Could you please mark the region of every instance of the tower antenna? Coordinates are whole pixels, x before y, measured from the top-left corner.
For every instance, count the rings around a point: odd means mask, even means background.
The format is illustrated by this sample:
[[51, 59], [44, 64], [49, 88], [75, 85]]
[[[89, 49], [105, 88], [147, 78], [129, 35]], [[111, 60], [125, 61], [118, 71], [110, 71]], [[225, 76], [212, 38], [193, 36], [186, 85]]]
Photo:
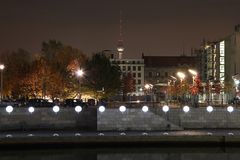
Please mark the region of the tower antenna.
[[120, 16], [119, 21], [120, 19], [119, 24], [119, 37], [117, 45], [118, 57], [120, 59], [122, 59], [123, 54], [124, 50], [123, 43], [123, 34], [122, 27], [123, 29], [122, 25], [123, 26], [122, 16], [122, 12], [120, 9]]

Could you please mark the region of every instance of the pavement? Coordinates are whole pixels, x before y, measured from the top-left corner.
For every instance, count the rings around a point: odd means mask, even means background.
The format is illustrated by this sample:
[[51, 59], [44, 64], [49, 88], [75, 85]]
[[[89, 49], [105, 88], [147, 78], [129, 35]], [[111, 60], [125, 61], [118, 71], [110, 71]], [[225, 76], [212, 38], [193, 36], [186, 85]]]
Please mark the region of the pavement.
[[207, 146], [211, 145], [216, 146], [226, 146], [240, 145], [240, 130], [234, 129], [230, 130], [226, 130], [196, 130], [174, 131], [146, 131], [142, 132], [136, 131], [125, 131], [103, 132], [92, 132], [70, 131], [10, 131], [0, 132], [0, 146], [6, 146], [15, 147], [28, 146], [32, 147], [37, 146], [46, 146], [50, 147], [63, 146], [93, 146], [97, 145], [102, 146], [134, 146], [150, 146], [154, 145], [163, 146], [182, 146], [180, 145], [198, 146], [200, 145]]
[[116, 136], [114, 137], [123, 136], [133, 136], [131, 137], [140, 136], [157, 136], [155, 137], [164, 136], [240, 136], [240, 129], [218, 129], [216, 130], [212, 129], [209, 129], [205, 130], [194, 130], [174, 131], [101, 131], [95, 132], [77, 131], [6, 131], [0, 132], [0, 139], [9, 138], [21, 138], [42, 137], [92, 137], [97, 137], [102, 136], [109, 137]]

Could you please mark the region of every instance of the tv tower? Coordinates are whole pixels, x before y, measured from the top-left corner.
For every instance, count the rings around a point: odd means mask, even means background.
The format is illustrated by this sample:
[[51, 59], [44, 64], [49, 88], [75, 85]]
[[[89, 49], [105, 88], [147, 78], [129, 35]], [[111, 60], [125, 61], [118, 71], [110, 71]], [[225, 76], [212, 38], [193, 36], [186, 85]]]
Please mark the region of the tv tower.
[[118, 57], [118, 59], [122, 59], [123, 57], [124, 48], [123, 45], [123, 40], [122, 25], [122, 11], [120, 11], [120, 16], [119, 31], [119, 37], [117, 45]]

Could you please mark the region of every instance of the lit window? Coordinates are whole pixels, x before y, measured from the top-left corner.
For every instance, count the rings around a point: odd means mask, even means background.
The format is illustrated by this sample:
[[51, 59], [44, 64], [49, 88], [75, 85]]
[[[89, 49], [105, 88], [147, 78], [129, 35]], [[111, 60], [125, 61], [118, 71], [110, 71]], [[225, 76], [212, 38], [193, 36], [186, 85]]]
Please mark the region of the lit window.
[[220, 73], [220, 80], [224, 80], [223, 81], [225, 80], [225, 74], [224, 73]]
[[224, 64], [224, 57], [220, 57], [220, 64]]
[[225, 54], [225, 41], [221, 41], [223, 42], [220, 42], [220, 56], [224, 56]]
[[224, 65], [220, 65], [220, 72], [224, 72]]

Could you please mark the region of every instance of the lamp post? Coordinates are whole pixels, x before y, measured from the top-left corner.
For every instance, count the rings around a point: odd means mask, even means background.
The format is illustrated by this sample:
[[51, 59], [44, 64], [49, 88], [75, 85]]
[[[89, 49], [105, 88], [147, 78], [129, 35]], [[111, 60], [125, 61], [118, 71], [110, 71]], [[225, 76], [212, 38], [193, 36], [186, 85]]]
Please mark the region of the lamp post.
[[[172, 78], [168, 80], [168, 92], [166, 93], [167, 101], [167, 105], [169, 100], [170, 100], [170, 104], [172, 99], [173, 98], [171, 94], [168, 93], [172, 92], [173, 88], [174, 90], [176, 86], [175, 86], [177, 79], [176, 77], [172, 76], [169, 77]], [[169, 90], [170, 88], [170, 92]]]
[[2, 63], [0, 66], [1, 74], [1, 96], [0, 97], [2, 103], [3, 93], [3, 71], [5, 67]]
[[[150, 93], [151, 102], [152, 100], [153, 102], [152, 92], [151, 94], [153, 86], [152, 84], [145, 84], [144, 89], [145, 87], [146, 91]], [[147, 95], [147, 94], [146, 93], [146, 95]], [[146, 99], [147, 101], [147, 98]]]
[[[196, 89], [194, 88], [196, 83], [195, 80], [198, 75], [197, 71], [190, 69], [188, 70], [189, 72], [192, 76], [192, 89]], [[193, 96], [192, 105], [196, 107], [197, 107], [197, 106], [196, 97], [198, 102], [198, 99], [193, 91], [193, 95], [192, 98]]]
[[[182, 91], [182, 83], [186, 76], [183, 72], [177, 72], [177, 75], [180, 79], [180, 88]], [[183, 100], [185, 101], [184, 93], [184, 91], [182, 95], [181, 95]], [[182, 105], [182, 101], [181, 99], [181, 103]]]
[[195, 79], [198, 74], [197, 71], [190, 69], [188, 70], [191, 75], [192, 73], [192, 81], [193, 79], [192, 83], [193, 81], [192, 85], [195, 85]]
[[80, 100], [81, 98], [81, 83], [80, 79], [84, 74], [83, 70], [82, 69], [78, 69], [76, 72], [77, 77], [79, 77], [79, 87], [78, 94]]
[[181, 84], [183, 80], [184, 80], [186, 76], [183, 72], [177, 72], [177, 76], [180, 78]]

